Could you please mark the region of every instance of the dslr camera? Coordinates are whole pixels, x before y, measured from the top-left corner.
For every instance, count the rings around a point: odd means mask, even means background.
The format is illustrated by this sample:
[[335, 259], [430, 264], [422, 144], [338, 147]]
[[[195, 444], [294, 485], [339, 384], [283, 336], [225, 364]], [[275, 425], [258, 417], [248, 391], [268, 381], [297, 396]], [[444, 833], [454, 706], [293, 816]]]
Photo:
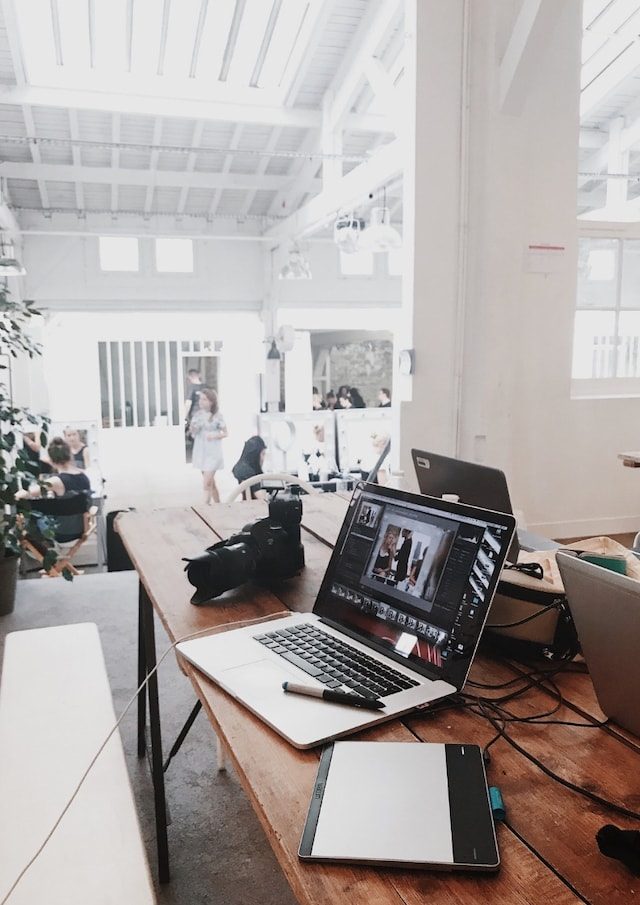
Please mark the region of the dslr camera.
[[264, 582], [277, 581], [293, 577], [304, 567], [304, 550], [301, 540], [301, 529], [302, 503], [300, 497], [300, 490], [295, 484], [280, 494], [279, 490], [273, 491], [268, 506], [268, 516], [245, 525], [240, 532], [206, 549], [205, 553], [191, 558], [185, 558], [187, 562], [185, 569], [189, 581], [196, 589], [190, 602], [199, 606], [231, 589], [250, 581]]

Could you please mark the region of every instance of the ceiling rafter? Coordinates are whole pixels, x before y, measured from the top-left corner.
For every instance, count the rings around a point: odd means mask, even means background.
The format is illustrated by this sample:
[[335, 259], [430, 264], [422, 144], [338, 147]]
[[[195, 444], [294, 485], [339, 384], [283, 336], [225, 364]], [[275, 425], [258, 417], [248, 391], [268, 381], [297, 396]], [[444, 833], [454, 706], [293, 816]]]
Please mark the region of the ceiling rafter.
[[[208, 209], [207, 219], [214, 218], [217, 214], [224, 186], [217, 184]], [[240, 140], [242, 132], [242, 125], [238, 124], [235, 128], [230, 144], [230, 152], [236, 148]], [[222, 178], [228, 178], [228, 173], [233, 161], [232, 153], [228, 153], [224, 161], [221, 174]], [[233, 185], [235, 188], [235, 181]]]
[[[194, 125], [193, 132], [191, 138], [191, 144], [194, 150], [188, 154], [186, 166], [186, 172], [193, 172], [197, 158], [197, 150], [201, 140], [204, 125], [201, 121], [197, 121]], [[190, 190], [190, 186], [183, 184], [177, 206], [176, 213], [180, 218], [184, 213], [188, 196]]]
[[345, 59], [346, 62], [335, 75], [330, 89], [333, 93], [333, 101], [326, 114], [330, 125], [335, 129], [344, 128], [343, 120], [353, 105], [358, 91], [363, 83], [364, 71], [370, 60], [375, 54], [393, 22], [397, 19], [402, 0], [378, 0], [369, 5], [366, 16], [362, 23]]
[[[147, 184], [146, 182], [147, 187], [144, 208], [146, 212], [150, 211], [153, 203], [154, 192], [157, 185], [157, 167], [159, 155], [158, 151], [154, 149], [151, 153], [149, 164], [149, 174], [151, 178]], [[153, 142], [154, 146], [160, 145], [163, 125], [162, 119], [158, 117], [154, 122], [153, 135]]]
[[[120, 166], [120, 151], [117, 145], [120, 139], [120, 133], [121, 123], [119, 114], [114, 114], [112, 121], [112, 136], [113, 140], [116, 145], [111, 152], [111, 166], [116, 172]], [[116, 182], [111, 185], [111, 208], [113, 213], [118, 210], [119, 200], [119, 186]]]
[[[6, 161], [0, 163], [0, 178], [21, 179], [40, 181], [73, 182], [78, 181], [88, 184], [96, 184], [145, 187], [150, 188], [181, 188], [187, 186], [193, 189], [213, 190], [238, 189], [250, 191], [266, 190], [279, 191], [291, 181], [289, 176], [264, 175], [260, 173], [242, 174], [229, 172], [234, 155], [230, 152], [221, 172], [191, 172], [184, 170], [135, 169], [125, 168], [114, 169], [109, 166], [82, 166], [35, 163], [25, 164]], [[320, 180], [308, 179], [304, 185], [307, 192], [318, 191]]]
[[324, 190], [290, 216], [269, 229], [266, 234], [274, 240], [274, 246], [287, 239], [305, 236], [321, 228], [334, 218], [337, 210], [350, 210], [356, 208], [375, 187], [387, 183], [402, 172], [403, 155], [400, 140], [396, 140], [380, 148], [368, 163], [357, 166], [333, 185], [330, 190]]
[[[255, 83], [270, 71], [273, 42], [286, 34], [290, 43], [282, 48], [280, 84], [265, 89], [242, 84], [235, 54], [244, 38], [242, 19], [254, 0], [189, 0], [144, 0], [119, 0], [113, 8], [111, 37], [124, 53], [113, 52], [121, 71], [104, 71], [102, 16], [112, 0], [77, 0], [84, 24], [70, 44], [72, 21], [64, 0], [29, 0], [41, 12], [33, 24], [25, 14], [25, 0], [0, 0], [0, 110], [0, 176], [6, 203], [15, 205], [13, 223], [67, 226], [78, 216], [77, 230], [109, 226], [121, 231], [143, 219], [147, 226], [159, 217], [166, 233], [170, 216], [178, 235], [188, 222], [221, 235], [224, 221], [235, 238], [245, 218], [255, 232], [266, 230], [269, 245], [324, 228], [340, 210], [348, 208], [366, 219], [373, 195], [385, 184], [395, 222], [402, 220], [401, 151], [404, 54], [403, 0], [298, 0], [303, 11], [288, 33], [282, 22], [289, 0], [257, 0], [262, 31], [257, 34], [242, 79]], [[640, 103], [636, 86], [640, 75], [640, 0], [585, 0], [586, 37], [582, 75], [583, 127], [580, 134], [580, 202], [588, 210], [605, 204], [605, 189], [624, 178], [632, 194], [640, 177]], [[558, 0], [521, 0], [501, 71], [504, 110], [517, 111], [535, 75], [532, 63], [544, 58], [544, 43], [558, 14]], [[608, 136], [611, 118], [624, 116], [615, 133], [616, 149]], [[0, 229], [13, 212], [0, 201]], [[223, 53], [226, 81], [218, 80]], [[267, 208], [263, 219], [249, 212]], [[72, 67], [86, 65], [81, 76]]]
[[[76, 181], [74, 186], [76, 203], [78, 209], [83, 210], [85, 207], [83, 183]], [[79, 132], [77, 111], [69, 110], [69, 127], [72, 138], [77, 137]], [[72, 145], [71, 149], [74, 168], [81, 167], [81, 157], [79, 149], [76, 145]]]

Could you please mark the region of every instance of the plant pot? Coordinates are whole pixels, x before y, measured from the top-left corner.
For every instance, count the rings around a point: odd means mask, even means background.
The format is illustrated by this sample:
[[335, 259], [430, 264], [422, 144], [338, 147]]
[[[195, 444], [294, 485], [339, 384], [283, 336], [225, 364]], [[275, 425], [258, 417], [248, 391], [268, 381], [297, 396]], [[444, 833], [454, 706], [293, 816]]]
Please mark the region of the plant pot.
[[0, 617], [9, 614], [14, 610], [18, 572], [20, 559], [18, 555], [7, 552], [0, 560]]

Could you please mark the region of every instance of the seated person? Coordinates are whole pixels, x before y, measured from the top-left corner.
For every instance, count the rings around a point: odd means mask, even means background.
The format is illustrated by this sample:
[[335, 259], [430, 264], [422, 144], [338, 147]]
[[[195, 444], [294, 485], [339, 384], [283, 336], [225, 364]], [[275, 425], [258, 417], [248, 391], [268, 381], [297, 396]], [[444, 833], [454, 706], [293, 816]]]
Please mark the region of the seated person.
[[[257, 435], [248, 439], [245, 443], [240, 457], [232, 469], [232, 473], [239, 483], [249, 478], [263, 473], [262, 467], [266, 451], [266, 445], [262, 437]], [[252, 499], [267, 497], [260, 489], [260, 485], [256, 483], [250, 490]]]
[[[55, 473], [45, 475], [43, 480], [46, 490], [50, 490], [56, 497], [74, 493], [91, 493], [91, 487], [89, 479], [84, 471], [73, 464], [73, 458], [71, 450], [66, 441], [60, 437], [54, 437], [48, 446], [48, 456]], [[42, 496], [42, 487], [33, 484], [29, 493], [20, 493], [19, 496], [29, 496], [34, 499]]]

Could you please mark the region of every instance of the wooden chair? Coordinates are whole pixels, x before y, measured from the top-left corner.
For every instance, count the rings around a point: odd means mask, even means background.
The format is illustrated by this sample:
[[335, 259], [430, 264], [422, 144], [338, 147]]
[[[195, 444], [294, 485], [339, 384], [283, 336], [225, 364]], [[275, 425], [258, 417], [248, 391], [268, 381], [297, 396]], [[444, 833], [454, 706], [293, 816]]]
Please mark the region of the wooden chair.
[[65, 569], [74, 575], [79, 575], [83, 572], [73, 565], [72, 559], [90, 536], [97, 530], [97, 507], [91, 504], [91, 496], [87, 493], [77, 493], [56, 497], [31, 501], [32, 519], [41, 515], [53, 520], [55, 536], [52, 542], [29, 536], [28, 531], [24, 536], [22, 542], [23, 549], [40, 563], [44, 563], [44, 557], [52, 545], [59, 556], [56, 563], [48, 569], [43, 570], [43, 575], [50, 577], [59, 577]]

